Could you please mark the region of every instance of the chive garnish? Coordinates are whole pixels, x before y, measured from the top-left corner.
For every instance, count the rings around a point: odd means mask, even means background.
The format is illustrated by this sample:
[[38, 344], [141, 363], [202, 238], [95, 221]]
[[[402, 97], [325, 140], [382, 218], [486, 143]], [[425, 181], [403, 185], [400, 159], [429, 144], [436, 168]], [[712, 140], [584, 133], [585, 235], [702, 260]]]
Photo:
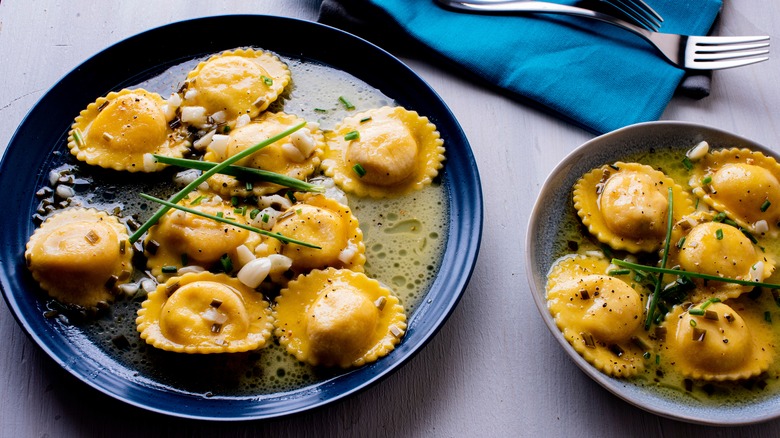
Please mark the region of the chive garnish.
[[345, 108], [345, 109], [350, 110], [350, 111], [355, 109], [355, 106], [350, 102], [343, 96], [340, 96], [338, 99], [342, 104]]
[[[663, 255], [660, 267], [665, 269], [669, 252], [669, 251], [673, 220], [673, 192], [671, 186], [668, 190], [668, 200], [669, 206], [668, 213], [666, 234], [665, 238]], [[653, 320], [659, 297], [661, 290], [661, 286], [663, 282], [663, 272], [659, 272], [659, 277], [657, 281], [651, 298], [647, 317], [645, 323], [645, 330], [649, 330]], [[619, 266], [628, 267], [616, 263], [615, 264]]]
[[279, 233], [272, 233], [268, 231], [256, 228], [251, 226], [213, 215], [197, 210], [186, 207], [142, 193], [138, 195], [145, 199], [162, 204], [167, 207], [176, 209], [214, 220], [251, 231], [264, 235], [275, 238], [285, 243], [292, 243], [311, 248], [321, 249], [321, 247], [295, 239], [286, 237]]
[[231, 199], [231, 204], [233, 207], [237, 207], [239, 203], [239, 199], [238, 196], [232, 196]]
[[748, 280], [742, 280], [725, 277], [720, 277], [708, 274], [701, 273], [676, 269], [661, 268], [633, 263], [618, 259], [612, 259], [612, 263], [618, 266], [625, 267], [630, 269], [663, 274], [669, 274], [687, 277], [701, 278], [706, 280], [750, 286], [763, 287], [770, 289], [780, 289], [780, 284], [774, 284]]
[[222, 213], [221, 211], [216, 213], [216, 217], [221, 218], [225, 217], [224, 216], [223, 211]]
[[320, 113], [326, 113], [327, 111], [326, 109], [318, 108], [314, 108], [314, 111]]
[[73, 134], [72, 133], [75, 142], [77, 145], [82, 146], [84, 145], [83, 137], [80, 130], [78, 129], [74, 129]]
[[716, 230], [716, 239], [718, 240], [722, 240], [723, 238], [723, 230], [719, 228], [719, 229]]
[[273, 84], [273, 79], [269, 77], [262, 75], [261, 77], [264, 82], [267, 86], [272, 86]]
[[712, 177], [710, 176], [706, 176], [708, 177], [703, 178], [702, 183], [702, 185], [707, 185], [711, 183], [712, 181]]
[[369, 121], [373, 118], [369, 116], [369, 117], [364, 118], [359, 121], [360, 123], [364, 123]]
[[612, 269], [607, 272], [607, 274], [611, 276], [624, 275], [630, 274], [630, 269]]
[[682, 248], [683, 244], [684, 245], [686, 238], [686, 236], [684, 236], [680, 238], [677, 243], [676, 246], [678, 249]]
[[771, 206], [771, 203], [768, 199], [764, 201], [760, 207], [760, 211], [762, 212], [766, 212], [769, 207]]
[[723, 222], [726, 218], [726, 214], [722, 212], [718, 212], [720, 213], [716, 214], [712, 221], [715, 222]]
[[164, 273], [170, 274], [171, 273], [176, 273], [178, 270], [179, 269], [175, 266], [168, 265], [162, 267], [161, 270]]
[[[169, 199], [169, 204], [175, 205], [207, 179], [236, 162], [283, 138], [288, 136], [305, 126], [307, 122], [302, 120], [302, 122], [268, 139], [238, 153], [217, 164], [202, 174]], [[130, 236], [130, 242], [134, 243], [172, 207], [164, 204], [157, 212], [138, 229], [134, 234]]]
[[250, 211], [250, 219], [254, 220], [256, 217], [260, 212], [260, 210], [256, 208]]
[[233, 265], [232, 260], [229, 255], [225, 254], [220, 258], [220, 263], [224, 271], [224, 272], [228, 273], [232, 272], [233, 268]]
[[263, 223], [268, 223], [268, 222], [270, 218], [269, 214], [265, 213], [264, 213], [261, 220], [262, 220]]
[[703, 309], [697, 308], [692, 308], [687, 312], [691, 315], [700, 316], [704, 316], [705, 312]]
[[716, 296], [705, 301], [700, 307], [700, 309], [704, 310], [705, 309], [711, 305], [713, 303], [717, 303], [722, 301], [718, 298]]
[[362, 178], [366, 173], [366, 170], [358, 163], [353, 166], [353, 168], [354, 172], [360, 177]]
[[252, 191], [253, 189], [253, 183], [248, 181], [248, 182], [245, 183], [245, 189], [248, 191]]
[[190, 203], [191, 206], [195, 206], [199, 205], [204, 198], [204, 196], [203, 195], [199, 195], [195, 200]]
[[685, 169], [690, 171], [693, 167], [693, 164], [690, 159], [686, 156], [685, 156], [682, 161], [682, 163], [685, 168]]
[[[215, 172], [225, 175], [233, 176], [239, 179], [245, 180], [250, 179], [265, 181], [302, 191], [315, 192], [324, 192], [324, 188], [320, 186], [315, 185], [281, 174], [259, 169], [230, 165]], [[221, 164], [203, 161], [154, 155], [152, 156], [160, 163], [206, 171], [208, 171]]]
[[344, 139], [348, 141], [359, 139], [360, 135], [358, 131], [356, 130], [354, 130], [349, 132], [345, 135]]

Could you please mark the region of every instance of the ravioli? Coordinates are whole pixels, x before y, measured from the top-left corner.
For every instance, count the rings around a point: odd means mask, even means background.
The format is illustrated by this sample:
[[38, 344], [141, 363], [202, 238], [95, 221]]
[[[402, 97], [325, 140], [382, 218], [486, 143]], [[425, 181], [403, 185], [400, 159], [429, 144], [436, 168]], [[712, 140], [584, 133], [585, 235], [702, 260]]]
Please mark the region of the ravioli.
[[343, 368], [356, 367], [375, 361], [391, 352], [403, 336], [406, 329], [406, 317], [403, 307], [390, 290], [384, 287], [377, 281], [357, 272], [330, 268], [326, 270], [315, 270], [290, 282], [277, 298], [274, 313], [276, 327], [274, 331], [281, 345], [299, 360], [314, 366], [338, 366]]
[[378, 198], [402, 195], [421, 188], [431, 183], [443, 166], [445, 147], [435, 126], [428, 119], [401, 107], [382, 107], [345, 118], [327, 138], [327, 145], [322, 165], [325, 175], [332, 177], [337, 184], [346, 191], [362, 197], [369, 196]]
[[68, 147], [78, 160], [105, 168], [135, 172], [153, 172], [163, 169], [164, 165], [159, 164], [152, 158], [152, 154], [174, 157], [181, 157], [189, 150], [190, 144], [187, 131], [180, 127], [172, 129], [172, 112], [168, 103], [158, 94], [141, 89], [124, 89], [100, 98], [91, 104], [76, 117], [69, 135]]
[[359, 222], [348, 207], [322, 195], [304, 194], [298, 196], [299, 202], [293, 205], [277, 218], [271, 232], [319, 246], [320, 248], [310, 248], [293, 243], [283, 243], [274, 238], [268, 238], [266, 242], [268, 254], [276, 253], [284, 255], [292, 259], [292, 268], [295, 273], [302, 273], [314, 269], [323, 269], [329, 267], [350, 269], [354, 271], [362, 271], [366, 260], [362, 231], [359, 227]]
[[[236, 49], [213, 56], [201, 63], [188, 74], [182, 91], [184, 99], [182, 106], [182, 114], [191, 113], [196, 125], [216, 125], [232, 121], [242, 115], [247, 115], [251, 118], [255, 118], [279, 97], [292, 78], [289, 69], [277, 56], [265, 51], [253, 49]], [[191, 117], [184, 117], [182, 121], [187, 121]], [[202, 119], [199, 124], [195, 119]]]
[[238, 280], [227, 275], [203, 272], [186, 274], [180, 277], [173, 277], [149, 294], [138, 313], [137, 328], [142, 339], [154, 347], [169, 351], [188, 353], [229, 353], [250, 351], [268, 346], [273, 328], [273, 318], [270, 305], [261, 294], [245, 286]]
[[694, 212], [693, 203], [689, 195], [669, 177], [649, 166], [636, 163], [617, 162], [596, 168], [579, 179], [574, 188], [573, 197], [575, 208], [584, 225], [601, 242], [615, 249], [633, 252], [651, 252], [660, 249], [665, 237], [668, 219], [669, 204], [667, 191], [671, 187], [673, 199], [673, 221]]
[[[242, 244], [252, 251], [260, 240], [259, 235], [248, 230], [182, 211], [171, 209], [149, 230], [143, 246], [147, 255], [147, 265], [159, 280], [163, 281], [172, 274], [176, 274], [178, 269], [187, 266], [196, 266], [207, 269], [217, 266], [224, 257], [228, 257], [232, 260], [238, 260], [237, 249]], [[231, 203], [223, 200], [213, 193], [195, 191], [178, 204], [216, 216], [221, 215], [225, 218], [238, 223], [247, 224], [247, 218], [236, 210]]]
[[[309, 125], [284, 138], [265, 147], [248, 157], [238, 161], [236, 165], [282, 174], [300, 180], [304, 180], [315, 172], [320, 163], [324, 144], [324, 136], [315, 125]], [[265, 113], [256, 120], [238, 128], [231, 130], [226, 139], [213, 141], [204, 156], [204, 161], [221, 162], [304, 121], [299, 117], [283, 113]], [[268, 182], [239, 180], [231, 176], [216, 174], [208, 180], [209, 188], [225, 196], [260, 196], [277, 192], [285, 187]]]
[[[746, 235], [733, 226], [720, 222], [706, 221], [712, 215], [698, 214], [679, 221], [673, 228], [667, 266], [679, 266], [682, 270], [741, 280], [762, 281], [770, 276], [774, 269], [774, 260], [760, 248], [752, 243]], [[728, 283], [691, 278], [698, 287], [692, 292], [690, 299], [695, 302], [711, 297], [723, 300], [736, 297], [745, 292], [749, 291], [754, 287]]]
[[50, 217], [36, 230], [27, 243], [25, 254], [27, 265], [32, 273], [33, 277], [50, 296], [65, 304], [70, 304], [88, 308], [95, 308], [101, 303], [107, 303], [113, 301], [116, 286], [129, 281], [133, 270], [132, 263], [133, 252], [125, 226], [115, 217], [94, 209], [72, 208], [60, 212]]
[[716, 210], [724, 213], [738, 224], [754, 233], [777, 235], [780, 218], [780, 166], [774, 158], [766, 156], [760, 152], [734, 148], [714, 151], [706, 155], [696, 163], [689, 182], [695, 195]]
[[642, 327], [646, 293], [639, 285], [630, 285], [628, 276], [621, 277], [606, 275], [610, 265], [606, 259], [580, 256], [568, 256], [556, 261], [548, 275], [547, 292], [548, 307], [564, 337], [583, 358], [606, 374], [618, 377], [631, 377], [641, 372], [644, 368], [645, 355], [648, 351], [650, 344]]
[[[687, 311], [682, 306], [678, 306], [667, 316], [663, 325], [666, 329], [666, 338], [660, 345], [660, 356], [678, 368], [683, 375], [697, 379], [717, 381], [746, 379], [757, 375], [766, 370], [773, 361], [772, 352], [774, 348], [770, 327], [763, 319], [761, 309], [751, 309], [738, 302], [734, 303], [738, 309], [732, 308], [729, 304], [716, 302], [702, 310], [702, 305], [690, 306]], [[691, 314], [696, 310], [700, 310], [701, 315]]]

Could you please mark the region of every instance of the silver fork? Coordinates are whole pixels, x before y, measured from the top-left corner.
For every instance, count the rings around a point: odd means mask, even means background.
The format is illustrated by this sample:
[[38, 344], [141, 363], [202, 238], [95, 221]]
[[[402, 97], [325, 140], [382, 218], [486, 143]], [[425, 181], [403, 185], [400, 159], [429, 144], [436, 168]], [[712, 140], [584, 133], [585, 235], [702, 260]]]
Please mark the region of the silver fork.
[[508, 0], [493, 1], [475, 0], [435, 0], [441, 5], [455, 10], [486, 14], [529, 13], [543, 13], [571, 15], [593, 19], [608, 23], [634, 33], [646, 40], [669, 62], [681, 68], [696, 70], [711, 70], [737, 67], [761, 62], [768, 59], [769, 36], [714, 37], [706, 36], [692, 36], [653, 32], [606, 14], [572, 6], [536, 1]]

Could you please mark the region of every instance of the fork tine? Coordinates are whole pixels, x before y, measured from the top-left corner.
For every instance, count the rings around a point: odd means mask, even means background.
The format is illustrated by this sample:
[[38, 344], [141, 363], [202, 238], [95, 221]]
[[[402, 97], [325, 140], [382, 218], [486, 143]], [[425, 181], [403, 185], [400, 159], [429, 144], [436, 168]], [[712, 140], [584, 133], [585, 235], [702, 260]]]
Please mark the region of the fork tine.
[[721, 60], [752, 57], [768, 54], [770, 50], [754, 50], [752, 51], [729, 52], [709, 53], [701, 53], [697, 52], [692, 58], [696, 61]]
[[685, 67], [692, 69], [711, 70], [732, 68], [749, 65], [765, 61], [769, 59], [769, 57], [760, 57], [758, 58], [753, 58], [738, 60], [714, 61], [697, 62], [693, 65], [687, 66]]
[[757, 42], [755, 43], [732, 44], [720, 45], [709, 45], [697, 43], [695, 46], [696, 53], [718, 53], [734, 51], [741, 51], [757, 49], [769, 47], [769, 42]]
[[659, 14], [643, 0], [608, 0], [614, 3], [619, 3], [643, 17], [652, 22], [657, 23], [659, 27], [664, 20], [660, 14]]
[[700, 37], [692, 36], [688, 38], [700, 45], [713, 45], [734, 44], [758, 42], [771, 40], [769, 36], [738, 36], [734, 37], [720, 36], [712, 36]]

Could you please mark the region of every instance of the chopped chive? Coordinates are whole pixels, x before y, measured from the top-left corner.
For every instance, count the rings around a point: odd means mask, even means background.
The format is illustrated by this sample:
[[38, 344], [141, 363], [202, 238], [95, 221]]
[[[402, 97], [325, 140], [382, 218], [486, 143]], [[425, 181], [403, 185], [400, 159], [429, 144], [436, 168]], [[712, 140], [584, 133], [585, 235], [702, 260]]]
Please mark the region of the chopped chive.
[[338, 99], [342, 104], [345, 108], [345, 109], [350, 110], [350, 111], [355, 109], [355, 106], [350, 102], [343, 96], [340, 96]]
[[677, 243], [676, 246], [678, 249], [682, 248], [683, 244], [684, 245], [686, 238], [686, 236], [684, 236], [680, 238]]
[[765, 311], [764, 314], [764, 318], [766, 322], [771, 323], [772, 323], [771, 311]]
[[262, 220], [263, 223], [268, 223], [268, 222], [270, 218], [269, 214], [265, 213], [264, 213], [261, 220]]
[[[169, 198], [169, 204], [174, 205], [182, 199], [210, 177], [238, 161], [257, 152], [259, 150], [269, 145], [286, 137], [304, 127], [307, 122], [304, 121], [284, 131], [238, 153], [215, 165], [191, 182], [181, 190]], [[172, 207], [164, 204], [135, 232], [130, 237], [130, 242], [134, 243]]]
[[719, 229], [716, 230], [716, 239], [718, 240], [722, 240], [723, 238], [723, 230], [719, 228]]
[[734, 227], [736, 228], [739, 228], [738, 224], [734, 221], [730, 219], [725, 219], [724, 218], [723, 223]]
[[228, 224], [264, 235], [275, 238], [285, 243], [292, 243], [311, 248], [321, 249], [321, 247], [302, 241], [284, 236], [280, 233], [273, 233], [244, 224], [227, 219], [222, 218], [194, 209], [189, 208], [142, 193], [138, 195], [145, 199], [156, 202], [168, 207], [180, 210], [203, 217], [209, 218], [216, 221]]
[[250, 211], [250, 219], [254, 220], [256, 217], [260, 212], [260, 210], [256, 208]]
[[366, 170], [358, 163], [353, 166], [353, 168], [354, 172], [360, 177], [362, 178], [366, 173]]
[[195, 206], [199, 205], [204, 198], [204, 196], [203, 195], [199, 195], [195, 200], [190, 203], [191, 206]]
[[358, 131], [356, 130], [352, 130], [354, 131], [351, 131], [345, 135], [344, 139], [348, 141], [355, 140], [359, 139], [360, 135]]
[[360, 123], [364, 123], [369, 121], [373, 118], [369, 116], [369, 117], [364, 118], [359, 121]]
[[768, 199], [764, 201], [760, 207], [760, 211], [762, 212], [766, 212], [769, 207], [771, 206], [771, 203]]
[[699, 316], [703, 316], [705, 313], [706, 312], [702, 309], [698, 308], [692, 308], [687, 312], [691, 315]]
[[605, 255], [606, 257], [611, 258], [613, 257], [613, 253], [611, 249], [607, 246], [602, 244], [601, 246], [600, 244], [600, 248]]
[[700, 307], [700, 309], [704, 310], [705, 309], [711, 305], [713, 303], [717, 303], [722, 301], [718, 298], [716, 296], [705, 301]]
[[81, 131], [78, 129], [74, 129], [73, 133], [73, 137], [76, 144], [80, 146], [84, 145], [83, 137]]
[[262, 75], [261, 77], [264, 83], [268, 86], [272, 86], [273, 84], [273, 79], [269, 77]]
[[630, 269], [614, 269], [607, 272], [609, 276], [626, 275], [631, 273]]
[[302, 209], [298, 208], [300, 209], [296, 209], [296, 213], [297, 215], [301, 215], [302, 213]]
[[318, 108], [317, 108], [312, 109], [316, 112], [321, 113], [326, 113], [327, 111], [326, 109]]
[[651, 355], [652, 354], [648, 351], [647, 351], [643, 353], [643, 358], [646, 359], [650, 359]]
[[253, 183], [249, 181], [245, 183], [245, 189], [248, 191], [252, 191], [253, 189]]
[[[221, 169], [216, 173], [232, 176], [242, 180], [247, 180], [251, 179], [269, 182], [301, 191], [316, 192], [324, 192], [324, 188], [320, 186], [315, 185], [281, 174], [258, 169], [232, 165]], [[204, 161], [153, 155], [156, 160], [161, 163], [200, 170], [207, 171], [221, 164]]]
[[719, 212], [713, 219], [712, 221], [715, 222], [723, 222], [726, 218], [726, 214], [722, 212]]
[[224, 125], [222, 129], [223, 134], [226, 134], [230, 132], [231, 128], [229, 125]]
[[[697, 326], [697, 322], [693, 319], [689, 320], [689, 322], [691, 327], [695, 327]], [[703, 316], [703, 311], [702, 314]]]
[[706, 176], [708, 177], [703, 178], [702, 183], [702, 185], [707, 185], [711, 183], [712, 181], [712, 177], [710, 176]]
[[239, 203], [239, 199], [238, 196], [232, 196], [231, 199], [231, 204], [233, 207], [237, 207]]
[[219, 211], [221, 212], [217, 212], [216, 215], [216, 217], [221, 218], [223, 218], [224, 215], [223, 212]]
[[234, 208], [233, 213], [239, 215], [244, 216], [246, 212], [246, 208], [245, 206], [241, 206], [243, 207]]
[[178, 270], [179, 269], [175, 266], [166, 265], [168, 266], [162, 266], [161, 271], [164, 273], [170, 274], [171, 273], [176, 273]]
[[231, 273], [233, 269], [233, 265], [232, 260], [229, 255], [225, 254], [220, 258], [220, 263], [222, 268], [225, 273]]
[[682, 159], [682, 163], [686, 170], [690, 171], [693, 167], [693, 164], [690, 159], [686, 156]]

